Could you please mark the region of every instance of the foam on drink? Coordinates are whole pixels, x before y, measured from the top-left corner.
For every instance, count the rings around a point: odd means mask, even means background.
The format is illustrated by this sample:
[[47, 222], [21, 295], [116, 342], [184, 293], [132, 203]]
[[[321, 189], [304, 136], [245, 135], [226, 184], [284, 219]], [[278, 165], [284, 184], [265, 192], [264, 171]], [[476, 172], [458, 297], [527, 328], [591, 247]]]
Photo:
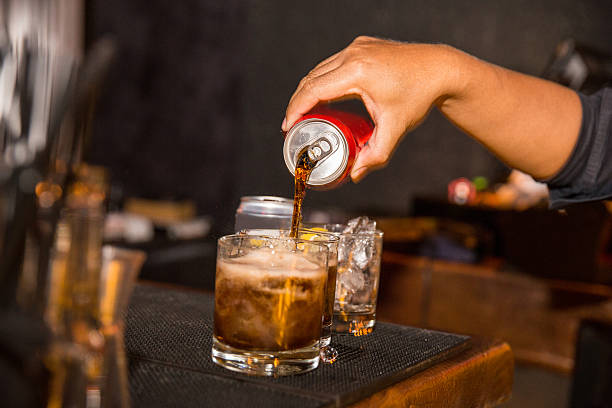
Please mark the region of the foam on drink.
[[261, 248], [236, 258], [218, 260], [217, 267], [215, 306], [215, 324], [214, 333], [218, 340], [233, 347], [250, 350], [268, 350], [273, 351], [294, 349], [309, 346], [319, 339], [321, 331], [321, 317], [323, 313], [326, 279], [325, 269], [307, 259], [302, 254], [280, 249]]

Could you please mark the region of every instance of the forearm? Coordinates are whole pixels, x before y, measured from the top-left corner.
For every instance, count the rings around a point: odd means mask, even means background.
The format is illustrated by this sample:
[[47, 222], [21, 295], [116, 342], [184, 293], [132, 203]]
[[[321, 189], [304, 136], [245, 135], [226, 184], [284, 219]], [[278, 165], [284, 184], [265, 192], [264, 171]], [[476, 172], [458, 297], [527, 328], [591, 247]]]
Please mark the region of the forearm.
[[554, 83], [508, 70], [482, 61], [456, 50], [447, 50], [454, 73], [446, 75], [448, 79], [446, 89], [437, 104], [442, 113], [460, 128], [480, 142], [510, 166], [521, 170], [538, 178], [544, 178], [555, 174], [567, 160], [576, 142], [581, 127], [582, 109], [578, 95], [571, 90]]

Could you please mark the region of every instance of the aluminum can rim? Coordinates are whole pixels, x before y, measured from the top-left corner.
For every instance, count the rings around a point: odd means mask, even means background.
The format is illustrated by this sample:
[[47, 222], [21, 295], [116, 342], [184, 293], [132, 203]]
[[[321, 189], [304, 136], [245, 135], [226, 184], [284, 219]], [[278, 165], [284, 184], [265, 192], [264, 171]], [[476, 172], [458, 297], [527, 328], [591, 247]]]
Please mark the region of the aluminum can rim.
[[349, 161], [348, 146], [346, 139], [347, 136], [333, 123], [323, 118], [312, 117], [300, 121], [293, 126], [286, 134], [285, 141], [283, 148], [283, 156], [287, 167], [291, 174], [295, 176], [295, 166], [294, 157], [289, 157], [289, 152], [290, 142], [296, 133], [303, 128], [303, 127], [316, 122], [323, 123], [332, 127], [339, 137], [343, 153], [341, 163], [331, 175], [322, 179], [313, 178], [312, 174], [307, 184], [313, 186], [324, 186], [333, 182], [344, 173]]

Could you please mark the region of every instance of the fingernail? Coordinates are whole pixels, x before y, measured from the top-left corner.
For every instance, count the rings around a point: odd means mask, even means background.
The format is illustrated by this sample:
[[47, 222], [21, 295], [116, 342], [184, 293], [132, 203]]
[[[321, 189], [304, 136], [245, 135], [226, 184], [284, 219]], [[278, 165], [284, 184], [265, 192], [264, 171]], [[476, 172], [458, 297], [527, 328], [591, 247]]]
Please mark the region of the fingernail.
[[286, 118], [284, 118], [281, 126], [281, 128], [284, 132], [286, 129], [285, 130], [286, 125]]

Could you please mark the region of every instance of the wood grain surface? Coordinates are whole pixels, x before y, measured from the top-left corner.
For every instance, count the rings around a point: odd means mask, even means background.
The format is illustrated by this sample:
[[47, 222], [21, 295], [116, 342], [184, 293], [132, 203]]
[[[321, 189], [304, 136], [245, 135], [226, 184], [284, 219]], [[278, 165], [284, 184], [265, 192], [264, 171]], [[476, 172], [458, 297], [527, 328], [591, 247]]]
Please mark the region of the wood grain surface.
[[454, 357], [436, 365], [367, 398], [351, 406], [353, 408], [378, 407], [444, 408], [485, 407], [494, 407], [510, 398], [513, 381], [514, 361], [512, 352], [507, 343], [493, 340], [471, 339], [467, 349]]
[[383, 261], [377, 312], [377, 319], [404, 325], [423, 327], [487, 338], [499, 338], [509, 342], [517, 361], [538, 365], [564, 373], [570, 373], [573, 367], [576, 336], [580, 320], [584, 318], [612, 319], [612, 287], [606, 285], [549, 279], [526, 275], [493, 263], [475, 265], [448, 262], [408, 256], [387, 251], [383, 253]]

